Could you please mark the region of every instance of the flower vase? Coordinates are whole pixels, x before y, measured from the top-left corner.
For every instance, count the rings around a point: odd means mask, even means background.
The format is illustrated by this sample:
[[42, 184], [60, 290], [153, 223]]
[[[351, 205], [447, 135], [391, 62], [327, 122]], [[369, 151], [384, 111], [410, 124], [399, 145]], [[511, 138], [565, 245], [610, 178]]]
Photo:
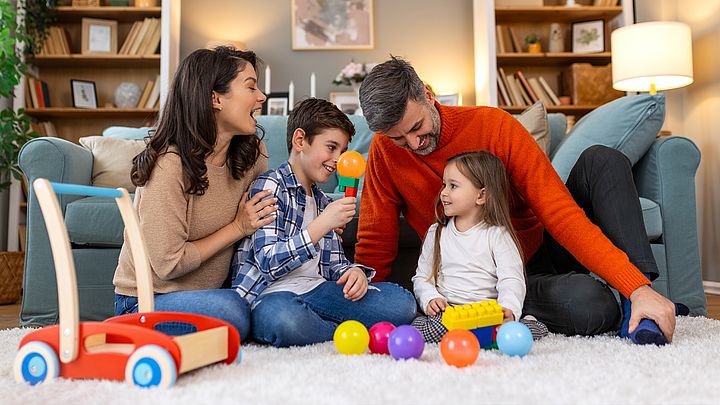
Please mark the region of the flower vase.
[[362, 82], [352, 82], [351, 85], [357, 99], [357, 106], [358, 106], [353, 115], [357, 115], [361, 116], [363, 115], [359, 100], [359, 91], [361, 83]]

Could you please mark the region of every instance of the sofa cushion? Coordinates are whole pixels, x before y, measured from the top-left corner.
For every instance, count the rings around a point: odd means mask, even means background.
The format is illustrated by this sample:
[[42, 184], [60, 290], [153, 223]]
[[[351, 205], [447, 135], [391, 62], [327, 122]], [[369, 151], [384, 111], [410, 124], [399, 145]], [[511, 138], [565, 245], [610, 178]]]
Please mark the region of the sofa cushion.
[[559, 146], [552, 157], [552, 163], [561, 178], [565, 182], [572, 168], [583, 151], [593, 145], [603, 145], [617, 149], [626, 155], [634, 166], [653, 143], [664, 121], [665, 113], [665, 99], [663, 94], [652, 95], [646, 94], [637, 96], [628, 96], [617, 99], [594, 110], [579, 121]]
[[139, 127], [141, 128], [118, 126], [112, 126], [107, 128], [103, 131], [102, 136], [107, 137], [119, 139], [125, 139], [140, 140], [149, 137], [152, 127]]
[[86, 197], [68, 204], [66, 208], [65, 219], [69, 237], [71, 243], [80, 245], [118, 247], [122, 245], [124, 225], [115, 200], [111, 198], [99, 197]]
[[551, 140], [551, 136], [546, 109], [542, 102], [538, 101], [524, 111], [516, 118], [528, 131], [535, 140], [546, 155], [549, 155]]
[[663, 227], [660, 206], [653, 201], [642, 197], [639, 198], [641, 204], [642, 214], [648, 238], [651, 242], [656, 240], [662, 236]]
[[134, 192], [136, 186], [131, 182], [130, 174], [132, 167], [132, 159], [144, 150], [146, 145], [144, 140], [135, 140], [115, 138], [111, 138], [100, 136], [91, 136], [78, 139], [81, 145], [92, 152], [93, 156], [92, 186], [116, 188], [121, 187], [125, 188], [130, 192]]

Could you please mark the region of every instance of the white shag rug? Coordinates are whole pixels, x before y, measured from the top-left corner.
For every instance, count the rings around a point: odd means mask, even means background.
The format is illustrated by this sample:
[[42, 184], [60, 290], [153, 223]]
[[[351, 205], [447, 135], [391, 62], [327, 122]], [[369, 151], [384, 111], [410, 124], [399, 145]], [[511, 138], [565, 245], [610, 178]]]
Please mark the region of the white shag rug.
[[551, 403], [716, 404], [720, 403], [720, 321], [703, 318], [678, 318], [674, 342], [666, 347], [635, 346], [628, 341], [609, 336], [587, 338], [552, 335], [535, 344], [530, 354], [523, 358], [506, 357], [497, 351], [482, 351], [474, 366], [459, 369], [446, 365], [440, 355], [438, 345], [427, 345], [420, 360], [398, 362], [387, 356], [374, 355], [346, 356], [337, 353], [331, 342], [302, 348], [278, 349], [254, 345], [244, 346], [242, 364], [213, 366], [180, 376], [175, 386], [167, 390], [134, 388], [120, 382], [58, 380], [52, 383], [32, 387], [15, 383], [12, 376], [12, 365], [19, 341], [30, 329], [0, 330], [0, 402], [4, 404], [121, 404], [130, 405], [153, 404], [255, 404], [259, 403], [294, 404], [397, 403], [420, 404], [493, 403]]

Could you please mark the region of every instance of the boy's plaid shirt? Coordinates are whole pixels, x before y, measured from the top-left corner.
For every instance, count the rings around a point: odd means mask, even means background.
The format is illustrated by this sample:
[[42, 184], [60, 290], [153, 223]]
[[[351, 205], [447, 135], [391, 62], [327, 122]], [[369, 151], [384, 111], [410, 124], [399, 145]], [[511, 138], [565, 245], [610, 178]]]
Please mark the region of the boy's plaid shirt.
[[[318, 251], [318, 246], [312, 244], [308, 231], [302, 229], [302, 224], [307, 194], [292, 171], [290, 164], [286, 161], [275, 170], [271, 170], [258, 177], [251, 186], [249, 198], [264, 190], [269, 190], [273, 193], [268, 198], [277, 197], [276, 220], [258, 229], [254, 234], [239, 241], [236, 247], [231, 266], [233, 277], [233, 288], [251, 304], [268, 285], [320, 254], [320, 267], [319, 272], [326, 280], [336, 280], [351, 267], [360, 267], [369, 279], [375, 275], [374, 269], [361, 265], [352, 263], [345, 257], [339, 236], [332, 230], [323, 236], [322, 250]], [[314, 183], [312, 187], [317, 207], [321, 213], [331, 201]]]

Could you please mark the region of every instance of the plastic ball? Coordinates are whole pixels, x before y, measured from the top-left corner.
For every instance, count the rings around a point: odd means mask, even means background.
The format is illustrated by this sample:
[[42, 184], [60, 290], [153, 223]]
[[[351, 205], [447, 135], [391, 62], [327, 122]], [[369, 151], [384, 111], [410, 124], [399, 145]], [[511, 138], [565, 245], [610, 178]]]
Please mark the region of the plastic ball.
[[369, 331], [370, 339], [369, 348], [372, 353], [379, 354], [389, 354], [388, 344], [390, 333], [396, 328], [391, 322], [379, 322], [372, 326]]
[[116, 89], [114, 95], [114, 102], [117, 108], [135, 108], [141, 96], [141, 90], [139, 86], [134, 83], [128, 82], [122, 82]]
[[369, 342], [369, 334], [364, 325], [357, 321], [351, 320], [342, 323], [337, 327], [334, 333], [334, 343], [338, 351], [343, 354], [349, 355], [358, 354], [362, 354], [367, 350]]
[[523, 357], [531, 350], [533, 343], [532, 335], [530, 329], [525, 325], [519, 322], [514, 321], [503, 324], [498, 330], [496, 339], [499, 350], [506, 355]]
[[409, 325], [401, 325], [393, 330], [390, 334], [388, 344], [388, 348], [391, 355], [395, 360], [415, 358], [416, 359], [422, 355], [424, 348], [425, 342], [420, 332], [415, 328]]
[[358, 179], [362, 176], [365, 171], [366, 165], [365, 159], [363, 157], [359, 152], [352, 150], [348, 150], [340, 155], [337, 164], [337, 171], [340, 176]]
[[447, 332], [440, 342], [440, 351], [443, 358], [447, 364], [460, 368], [473, 364], [476, 360], [480, 351], [480, 345], [476, 336], [470, 331], [462, 329], [457, 329]]

